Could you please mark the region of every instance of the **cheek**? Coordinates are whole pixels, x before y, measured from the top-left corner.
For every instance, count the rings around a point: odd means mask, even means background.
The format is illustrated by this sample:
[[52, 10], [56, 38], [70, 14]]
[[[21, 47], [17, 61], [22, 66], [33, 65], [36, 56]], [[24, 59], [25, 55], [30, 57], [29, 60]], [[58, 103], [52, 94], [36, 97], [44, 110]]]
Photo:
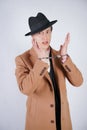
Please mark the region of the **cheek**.
[[48, 37], [48, 41], [50, 44], [51, 38], [51, 37]]
[[36, 38], [36, 42], [39, 44], [43, 43], [41, 42], [43, 41], [39, 38]]

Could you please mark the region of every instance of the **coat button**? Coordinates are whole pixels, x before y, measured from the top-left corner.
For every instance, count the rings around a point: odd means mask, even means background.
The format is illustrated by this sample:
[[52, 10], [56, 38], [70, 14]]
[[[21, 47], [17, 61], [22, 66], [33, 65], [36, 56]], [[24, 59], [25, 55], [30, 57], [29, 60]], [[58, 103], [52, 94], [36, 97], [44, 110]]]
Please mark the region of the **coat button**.
[[54, 105], [52, 104], [50, 104], [50, 107], [54, 107]]
[[51, 120], [51, 123], [54, 123], [54, 120]]

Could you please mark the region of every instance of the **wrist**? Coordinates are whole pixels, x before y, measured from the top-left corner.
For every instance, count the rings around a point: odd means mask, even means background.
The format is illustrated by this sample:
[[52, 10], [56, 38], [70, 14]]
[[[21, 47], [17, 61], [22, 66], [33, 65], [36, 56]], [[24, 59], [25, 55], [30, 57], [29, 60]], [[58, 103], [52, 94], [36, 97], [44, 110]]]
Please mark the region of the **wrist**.
[[68, 54], [64, 54], [66, 55], [61, 55], [61, 62], [63, 63], [67, 60], [68, 56]]

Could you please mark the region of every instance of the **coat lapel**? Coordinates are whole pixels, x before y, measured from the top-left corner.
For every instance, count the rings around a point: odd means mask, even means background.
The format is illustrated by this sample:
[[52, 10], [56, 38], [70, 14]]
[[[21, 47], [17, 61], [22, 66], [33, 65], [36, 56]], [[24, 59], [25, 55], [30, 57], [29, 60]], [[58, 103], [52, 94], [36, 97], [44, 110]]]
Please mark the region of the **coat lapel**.
[[[31, 63], [32, 69], [38, 57], [33, 47], [32, 47], [30, 51], [29, 52], [29, 60]], [[53, 85], [49, 74], [48, 71], [47, 72], [43, 78], [45, 78], [45, 79], [49, 81], [47, 82], [49, 82], [51, 86], [50, 89], [53, 90]], [[57, 70], [58, 66], [57, 68], [57, 63], [58, 59], [57, 58], [53, 58], [52, 61], [55, 75]], [[56, 52], [51, 48], [52, 57], [54, 57], [59, 53], [57, 52]]]
[[32, 67], [33, 67], [37, 59], [38, 58], [36, 53], [33, 47], [32, 47], [30, 51], [29, 52], [29, 60], [31, 63]]

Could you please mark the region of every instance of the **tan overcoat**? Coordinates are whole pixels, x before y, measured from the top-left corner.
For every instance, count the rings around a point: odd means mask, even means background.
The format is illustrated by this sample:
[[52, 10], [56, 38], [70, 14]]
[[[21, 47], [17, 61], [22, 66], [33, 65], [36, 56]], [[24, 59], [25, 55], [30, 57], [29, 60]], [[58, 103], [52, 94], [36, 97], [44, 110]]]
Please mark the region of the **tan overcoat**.
[[[44, 62], [39, 60], [33, 48], [31, 48], [31, 49], [20, 55], [16, 57], [16, 76], [19, 88], [22, 93], [28, 96], [27, 103], [26, 121], [25, 130], [56, 130], [55, 115], [55, 100], [54, 91], [50, 77], [47, 70], [49, 65]], [[72, 130], [72, 126], [70, 117], [69, 108], [67, 97], [66, 86], [65, 81], [67, 77], [68, 80], [72, 85], [77, 87], [81, 85], [83, 81], [83, 79], [81, 73], [72, 61], [70, 57], [70, 55], [64, 64], [61, 63], [59, 58], [52, 59], [55, 75], [56, 80], [57, 82], [57, 86], [58, 86], [60, 91], [61, 107], [61, 130]], [[52, 49], [52, 56], [59, 54], [59, 52]]]

